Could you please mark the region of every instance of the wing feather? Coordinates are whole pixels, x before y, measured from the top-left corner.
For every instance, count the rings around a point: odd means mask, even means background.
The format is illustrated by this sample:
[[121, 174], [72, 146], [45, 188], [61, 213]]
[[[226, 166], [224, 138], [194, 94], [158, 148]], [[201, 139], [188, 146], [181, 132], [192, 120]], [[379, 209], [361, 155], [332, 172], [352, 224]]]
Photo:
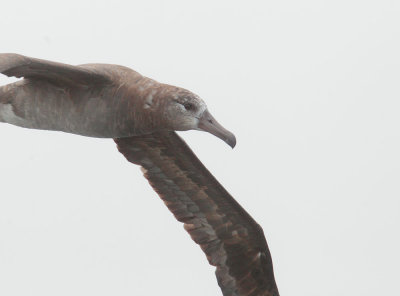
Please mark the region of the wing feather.
[[279, 296], [274, 277], [271, 256], [262, 229], [252, 218], [231, 196], [203, 165], [186, 144], [175, 132], [163, 132], [145, 136], [115, 139], [119, 150], [130, 162], [140, 165], [148, 181], [177, 219], [184, 223], [184, 227], [191, 237], [204, 251], [210, 264], [216, 266], [216, 276], [224, 296]]
[[10, 77], [15, 76], [13, 77], [22, 78], [20, 77], [35, 79], [42, 79], [60, 85], [82, 86], [105, 83], [111, 83], [108, 77], [91, 69], [88, 69], [80, 66], [76, 66], [28, 57], [22, 55], [10, 53], [4, 53], [0, 55], [0, 72]]

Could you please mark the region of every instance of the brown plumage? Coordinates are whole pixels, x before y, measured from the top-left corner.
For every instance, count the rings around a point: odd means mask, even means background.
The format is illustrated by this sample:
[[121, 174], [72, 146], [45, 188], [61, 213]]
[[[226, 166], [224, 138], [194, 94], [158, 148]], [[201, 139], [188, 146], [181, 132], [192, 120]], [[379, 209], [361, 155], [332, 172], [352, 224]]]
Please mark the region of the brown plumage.
[[0, 72], [9, 76], [24, 77], [21, 81], [0, 87], [0, 121], [28, 128], [55, 130], [95, 137], [114, 138], [120, 152], [131, 162], [141, 166], [145, 176], [176, 218], [182, 222], [194, 241], [201, 246], [210, 264], [216, 266], [216, 275], [224, 296], [279, 296], [275, 282], [271, 258], [262, 229], [242, 207], [238, 204], [201, 163], [186, 144], [174, 131], [196, 129], [209, 132], [220, 138], [233, 147], [236, 141], [232, 133], [223, 128], [209, 113], [205, 104], [198, 96], [184, 89], [159, 83], [125, 67], [114, 65], [94, 64], [78, 66], [73, 66], [31, 58], [13, 54], [0, 54]]
[[201, 246], [210, 264], [217, 267], [216, 274], [220, 286], [224, 295], [240, 295], [275, 296], [279, 295], [274, 278], [271, 256], [262, 229], [252, 218], [232, 197], [204, 166], [180, 137], [174, 132], [161, 132], [144, 136], [132, 137], [115, 140], [121, 153], [131, 162], [141, 166], [145, 176], [151, 185], [177, 219], [182, 222], [194, 241]]

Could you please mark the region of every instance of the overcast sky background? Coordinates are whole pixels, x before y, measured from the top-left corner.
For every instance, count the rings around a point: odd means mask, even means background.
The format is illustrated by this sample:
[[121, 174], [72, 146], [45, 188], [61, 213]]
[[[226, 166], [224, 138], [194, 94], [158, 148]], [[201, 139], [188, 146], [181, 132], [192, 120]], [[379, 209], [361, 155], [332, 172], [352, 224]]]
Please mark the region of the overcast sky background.
[[[196, 131], [181, 133], [199, 157], [225, 187], [263, 227], [272, 253], [277, 282], [282, 296], [400, 295], [400, 201], [400, 1], [310, 1], [69, 1], [1, 1], [0, 50], [73, 64], [96, 62], [123, 64], [159, 81], [188, 88], [201, 96], [217, 119], [236, 134], [238, 143], [234, 151], [214, 136]], [[60, 133], [28, 130], [0, 124], [0, 295], [10, 296], [165, 295], [221, 295], [214, 273], [201, 252], [144, 179], [138, 167], [128, 163], [116, 149], [112, 140], [93, 139]], [[1, 85], [15, 80], [0, 76]]]

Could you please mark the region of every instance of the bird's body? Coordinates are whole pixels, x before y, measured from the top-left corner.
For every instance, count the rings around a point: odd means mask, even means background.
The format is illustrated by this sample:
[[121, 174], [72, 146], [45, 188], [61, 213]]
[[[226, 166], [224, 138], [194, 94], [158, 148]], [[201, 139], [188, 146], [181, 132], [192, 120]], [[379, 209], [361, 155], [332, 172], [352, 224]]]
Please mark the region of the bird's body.
[[224, 296], [279, 296], [274, 277], [271, 257], [262, 229], [252, 218], [230, 195], [202, 164], [186, 144], [174, 131], [194, 129], [206, 131], [220, 138], [233, 147], [236, 142], [234, 135], [222, 127], [209, 113], [205, 104], [199, 97], [185, 89], [156, 82], [128, 68], [115, 65], [93, 64], [74, 66], [30, 58], [14, 54], [0, 54], [0, 73], [10, 76], [23, 77], [25, 79], [0, 87], [0, 121], [27, 128], [62, 131], [91, 137], [114, 138], [121, 153], [131, 162], [141, 166], [145, 176], [176, 218], [183, 223], [194, 241], [199, 244], [206, 255], [209, 263], [217, 267], [216, 273], [218, 281]]
[[[50, 80], [46, 77], [41, 77], [37, 79], [28, 78], [11, 84], [0, 87], [0, 121], [27, 128], [62, 131], [85, 136], [104, 138], [118, 138], [151, 133], [163, 128], [163, 114], [156, 114], [164, 102], [159, 98], [164, 98], [170, 91], [172, 95], [189, 93], [187, 90], [164, 84], [143, 76], [134, 70], [122, 66], [103, 64], [89, 64], [74, 67], [76, 68], [70, 71], [71, 78], [63, 81], [53, 74]], [[102, 80], [85, 81], [75, 74], [80, 70], [84, 70], [100, 76]], [[47, 61], [41, 62], [46, 66]], [[66, 73], [61, 73], [63, 78]]]
[[[36, 80], [24, 79], [13, 84], [4, 86], [0, 90], [0, 97], [3, 99], [0, 102], [0, 120], [12, 124], [28, 128], [50, 130], [62, 131], [86, 136], [112, 138], [117, 136], [122, 137], [131, 135], [135, 135], [135, 126], [130, 122], [130, 118], [121, 118], [117, 113], [123, 113], [120, 115], [129, 115], [119, 111], [124, 108], [121, 105], [121, 94], [116, 91], [112, 85], [103, 87], [100, 89], [91, 86], [84, 89], [80, 87], [76, 88], [60, 87], [46, 81], [40, 80]], [[117, 126], [117, 118], [123, 122], [123, 126]], [[128, 126], [130, 130], [126, 130]]]

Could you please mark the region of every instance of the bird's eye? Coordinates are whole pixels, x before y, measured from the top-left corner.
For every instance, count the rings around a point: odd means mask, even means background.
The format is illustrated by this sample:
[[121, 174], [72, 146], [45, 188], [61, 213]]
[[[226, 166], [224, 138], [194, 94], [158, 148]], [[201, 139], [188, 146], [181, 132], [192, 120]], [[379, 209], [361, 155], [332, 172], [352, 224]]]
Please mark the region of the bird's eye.
[[183, 106], [184, 106], [186, 110], [191, 111], [189, 110], [194, 110], [195, 108], [194, 104], [193, 104], [189, 102], [185, 102], [184, 104], [183, 102]]

